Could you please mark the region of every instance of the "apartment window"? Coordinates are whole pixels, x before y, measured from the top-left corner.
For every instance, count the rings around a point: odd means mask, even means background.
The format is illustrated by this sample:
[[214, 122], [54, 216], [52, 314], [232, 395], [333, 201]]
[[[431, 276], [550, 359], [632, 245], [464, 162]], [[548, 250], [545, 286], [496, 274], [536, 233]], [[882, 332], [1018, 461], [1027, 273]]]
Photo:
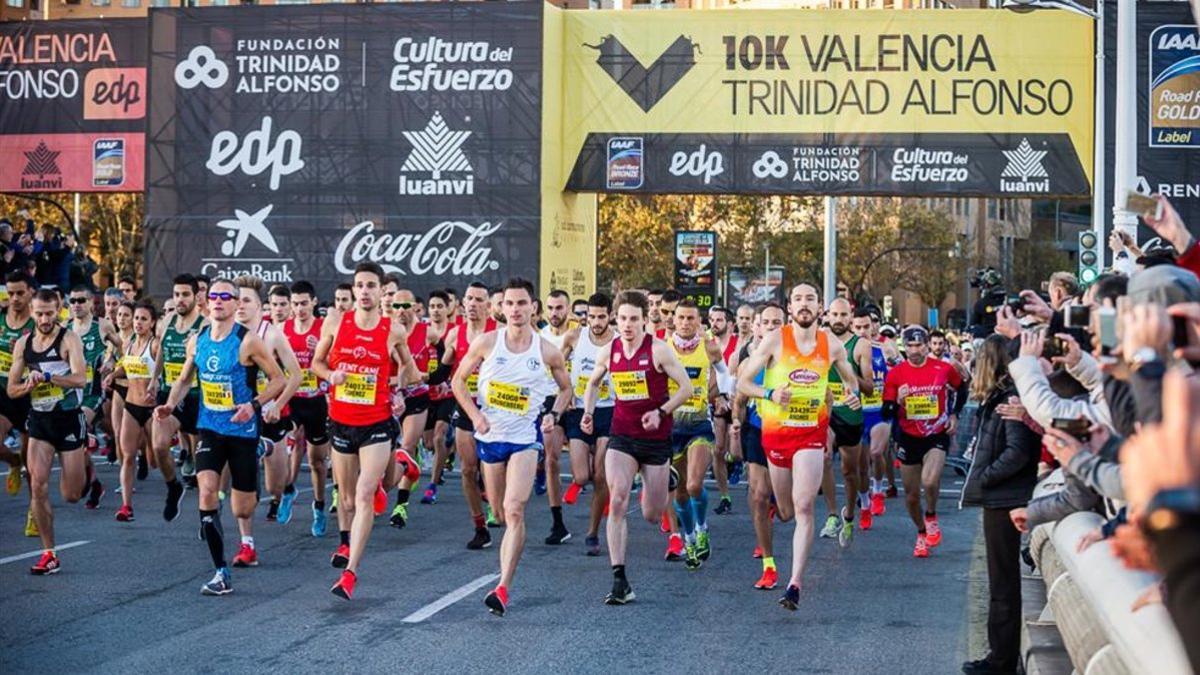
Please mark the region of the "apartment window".
[[154, 7], [170, 7], [170, 0], [149, 0], [149, 6]]
[[276, 4], [281, 5], [293, 4], [291, 5], [299, 4], [309, 4], [309, 0], [276, 0]]
[[24, 0], [5, 0], [5, 4], [10, 7], [18, 8], [22, 8], [24, 5]]
[[998, 216], [998, 200], [988, 199], [986, 202], [986, 213], [988, 219], [996, 219]]
[[213, 6], [229, 6], [231, 1], [227, 0], [210, 0], [210, 4]]
[[141, 0], [121, 0], [121, 6], [127, 8], [137, 8], [141, 6]]
[[111, 0], [91, 0], [91, 5], [101, 7], [106, 7], [111, 5]]

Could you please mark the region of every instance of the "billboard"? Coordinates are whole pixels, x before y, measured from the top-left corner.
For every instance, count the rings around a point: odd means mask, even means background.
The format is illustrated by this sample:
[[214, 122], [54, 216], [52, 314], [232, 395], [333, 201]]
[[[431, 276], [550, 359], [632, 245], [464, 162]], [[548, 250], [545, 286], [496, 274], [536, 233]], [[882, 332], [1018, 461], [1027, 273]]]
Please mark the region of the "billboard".
[[144, 188], [143, 164], [146, 103], [146, 22], [141, 19], [34, 21], [0, 23], [0, 158], [0, 192], [141, 192]]
[[269, 283], [312, 280], [325, 297], [363, 261], [377, 262], [416, 292], [478, 280], [495, 285], [511, 274], [538, 279], [542, 220], [542, 7], [541, 3], [290, 6], [289, 7], [171, 8], [151, 12], [151, 100], [148, 129], [147, 270], [149, 293], [168, 291], [173, 271], [192, 270], [215, 276], [257, 275]]
[[725, 304], [732, 311], [744, 304], [755, 305], [771, 301], [783, 303], [784, 267], [772, 265], [768, 276], [764, 274], [764, 269], [760, 267], [738, 266], [731, 266], [726, 269]]
[[655, 193], [744, 193], [1022, 197], [1090, 194], [1092, 159], [1093, 21], [1070, 13], [1049, 11], [1020, 14], [990, 10], [926, 11], [748, 10], [693, 12], [579, 12], [568, 15], [563, 41], [565, 78], [563, 160], [568, 190]]
[[717, 234], [711, 231], [676, 231], [674, 250], [674, 288], [686, 297], [691, 298], [703, 312], [715, 303], [716, 288]]

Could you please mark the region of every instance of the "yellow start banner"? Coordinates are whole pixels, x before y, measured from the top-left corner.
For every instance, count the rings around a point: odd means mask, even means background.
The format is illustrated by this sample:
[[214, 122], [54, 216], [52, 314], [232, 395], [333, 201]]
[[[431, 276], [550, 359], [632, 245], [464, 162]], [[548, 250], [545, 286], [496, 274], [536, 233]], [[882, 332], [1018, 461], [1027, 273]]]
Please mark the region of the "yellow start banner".
[[[562, 38], [561, 166], [565, 189], [584, 192], [717, 193], [1003, 196], [1090, 194], [1093, 127], [1093, 21], [1054, 9], [1019, 14], [1000, 10], [730, 10], [634, 12], [596, 11], [562, 13], [561, 35], [546, 34], [546, 52], [554, 51], [553, 38]], [[548, 87], [546, 105], [557, 103]]]

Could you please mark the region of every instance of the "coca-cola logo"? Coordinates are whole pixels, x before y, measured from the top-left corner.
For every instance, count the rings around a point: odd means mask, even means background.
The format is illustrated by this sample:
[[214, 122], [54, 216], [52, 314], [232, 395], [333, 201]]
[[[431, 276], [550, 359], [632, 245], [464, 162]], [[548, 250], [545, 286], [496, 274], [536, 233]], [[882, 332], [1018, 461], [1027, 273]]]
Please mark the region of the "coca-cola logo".
[[405, 275], [448, 274], [459, 276], [476, 276], [499, 269], [500, 263], [492, 258], [493, 249], [485, 245], [489, 237], [500, 229], [502, 223], [485, 222], [478, 225], [449, 220], [440, 222], [424, 232], [391, 234], [377, 231], [374, 221], [363, 221], [351, 228], [338, 245], [335, 252], [335, 264], [339, 274], [352, 274], [357, 264], [368, 261], [380, 264], [386, 272]]

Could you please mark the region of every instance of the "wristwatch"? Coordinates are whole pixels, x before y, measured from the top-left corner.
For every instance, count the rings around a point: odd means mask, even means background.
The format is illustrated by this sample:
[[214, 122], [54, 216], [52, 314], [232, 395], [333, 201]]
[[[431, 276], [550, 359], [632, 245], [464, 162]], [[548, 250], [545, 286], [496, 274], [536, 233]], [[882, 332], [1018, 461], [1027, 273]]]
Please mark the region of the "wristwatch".
[[1144, 370], [1146, 375], [1162, 374], [1165, 369], [1165, 365], [1156, 350], [1148, 346], [1143, 346], [1136, 350], [1130, 359], [1131, 369], [1135, 372], [1139, 372]]
[[1200, 488], [1190, 487], [1163, 490], [1157, 493], [1151, 500], [1146, 510], [1147, 515], [1144, 520], [1144, 527], [1149, 532], [1161, 532], [1173, 529], [1186, 519], [1190, 520], [1200, 518]]

